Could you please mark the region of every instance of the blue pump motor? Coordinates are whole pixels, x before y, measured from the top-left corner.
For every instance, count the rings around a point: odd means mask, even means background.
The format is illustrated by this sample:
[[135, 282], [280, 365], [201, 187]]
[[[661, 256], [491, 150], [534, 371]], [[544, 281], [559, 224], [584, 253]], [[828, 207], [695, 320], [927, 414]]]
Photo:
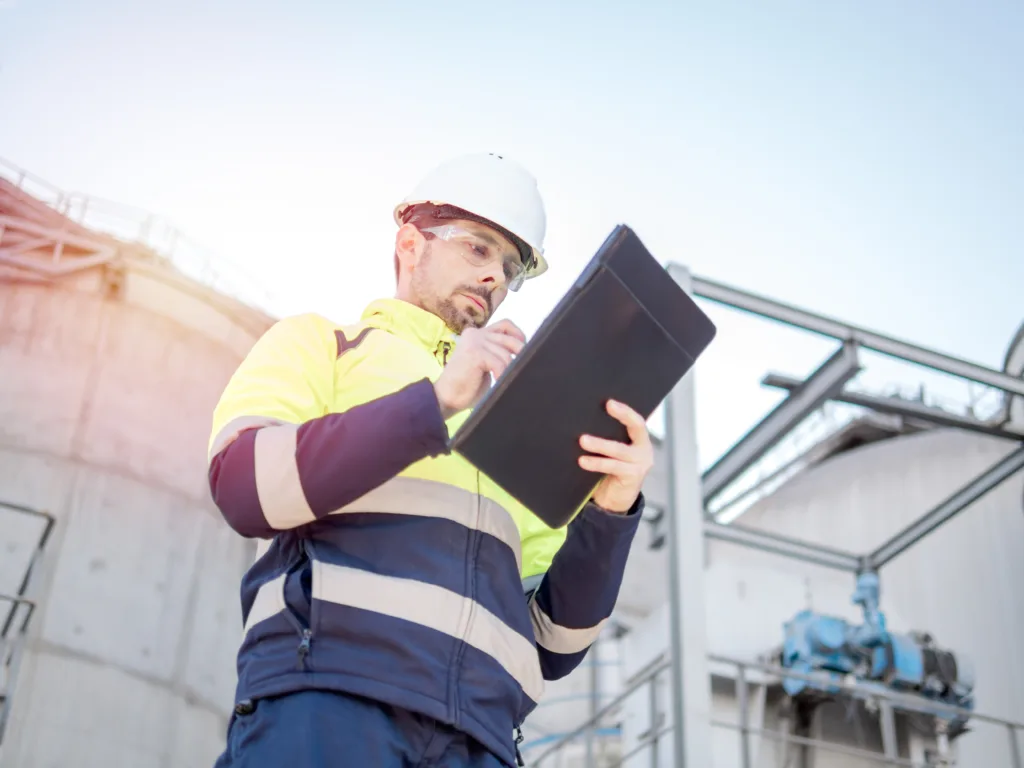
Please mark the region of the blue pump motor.
[[[867, 572], [859, 575], [852, 601], [862, 607], [865, 622], [854, 625], [841, 618], [818, 614], [808, 610], [801, 611], [784, 625], [785, 633], [781, 662], [783, 667], [802, 673], [828, 672], [837, 677], [851, 675], [865, 682], [873, 682], [890, 689], [916, 694], [931, 700], [967, 709], [971, 708], [974, 683], [973, 671], [965, 658], [936, 646], [928, 634], [897, 634], [888, 632], [884, 616], [879, 609], [879, 581], [876, 573]], [[783, 689], [792, 696], [811, 693], [836, 694], [840, 688], [793, 678], [784, 678]]]
[[913, 692], [956, 706], [970, 708], [975, 681], [972, 667], [964, 656], [936, 647], [929, 635], [912, 633], [906, 635], [888, 634], [882, 643], [872, 649], [869, 678], [882, 682], [893, 689]]

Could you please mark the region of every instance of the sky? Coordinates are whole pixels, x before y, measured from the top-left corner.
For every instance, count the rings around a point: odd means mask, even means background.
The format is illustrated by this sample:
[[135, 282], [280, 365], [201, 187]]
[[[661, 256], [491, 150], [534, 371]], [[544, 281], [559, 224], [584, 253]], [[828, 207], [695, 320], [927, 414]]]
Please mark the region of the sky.
[[[451, 155], [492, 150], [516, 159], [536, 175], [547, 205], [549, 273], [509, 299], [500, 313], [532, 333], [616, 223], [629, 224], [660, 261], [684, 264], [696, 274], [997, 368], [1024, 316], [1024, 5], [1018, 2], [836, 0], [826, 3], [561, 2], [344, 3], [306, 0], [145, 3], [123, 1], [0, 0], [0, 157], [60, 187], [159, 213], [206, 250], [272, 292], [265, 306], [277, 315], [316, 310], [340, 322], [353, 322], [370, 299], [392, 293], [393, 209], [424, 172]], [[758, 383], [768, 371], [804, 377], [831, 353], [835, 344], [704, 303], [720, 333], [696, 368], [698, 446], [707, 467], [783, 396]], [[965, 400], [970, 390], [961, 384], [867, 354], [859, 385], [873, 391], [926, 386], [946, 400]]]

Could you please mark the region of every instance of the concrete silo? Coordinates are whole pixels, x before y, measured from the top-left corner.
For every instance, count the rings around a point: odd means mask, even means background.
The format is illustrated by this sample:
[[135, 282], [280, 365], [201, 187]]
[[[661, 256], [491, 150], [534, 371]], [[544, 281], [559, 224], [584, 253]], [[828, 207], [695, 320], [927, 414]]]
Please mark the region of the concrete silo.
[[[0, 747], [0, 765], [21, 768], [110, 766], [195, 768], [211, 765], [222, 745], [235, 682], [234, 656], [241, 633], [238, 580], [253, 557], [253, 547], [224, 526], [208, 497], [205, 455], [211, 412], [223, 385], [253, 342], [272, 322], [269, 316], [188, 277], [155, 251], [92, 231], [24, 191], [26, 185], [0, 179], [0, 501], [49, 512], [56, 521], [27, 593], [39, 604], [8, 688], [10, 713]], [[4, 551], [3, 579], [19, 578], [34, 542], [6, 516], [0, 520], [0, 551]], [[4, 582], [0, 593], [17, 588]]]

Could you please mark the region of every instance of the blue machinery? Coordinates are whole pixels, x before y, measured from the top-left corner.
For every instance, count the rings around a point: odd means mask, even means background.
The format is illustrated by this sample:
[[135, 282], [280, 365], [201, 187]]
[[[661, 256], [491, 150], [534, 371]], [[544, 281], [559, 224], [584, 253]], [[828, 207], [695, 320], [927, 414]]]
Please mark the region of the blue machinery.
[[[929, 702], [970, 710], [973, 706], [974, 678], [968, 660], [949, 651], [936, 647], [928, 635], [915, 633], [899, 634], [888, 632], [884, 615], [879, 609], [879, 577], [874, 571], [859, 573], [851, 602], [861, 606], [864, 616], [863, 624], [852, 624], [841, 618], [818, 614], [808, 610], [801, 611], [784, 625], [785, 637], [781, 660], [782, 666], [804, 674], [827, 673], [837, 682], [851, 676], [869, 689], [877, 685], [879, 694], [894, 690], [918, 698], [926, 711]], [[793, 698], [808, 698], [839, 693], [842, 689], [787, 677], [783, 682], [783, 689]], [[936, 717], [951, 722], [952, 718], [939, 707], [935, 712]]]

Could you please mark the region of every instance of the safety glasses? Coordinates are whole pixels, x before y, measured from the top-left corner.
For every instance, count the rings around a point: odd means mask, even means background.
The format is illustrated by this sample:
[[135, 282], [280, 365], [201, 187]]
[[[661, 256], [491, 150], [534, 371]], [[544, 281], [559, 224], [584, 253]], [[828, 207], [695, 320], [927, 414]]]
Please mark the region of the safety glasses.
[[507, 287], [511, 291], [518, 291], [525, 279], [526, 270], [517, 251], [507, 252], [498, 240], [484, 235], [471, 232], [455, 225], [446, 224], [423, 228], [420, 231], [431, 235], [454, 246], [468, 263], [478, 267], [486, 267], [500, 258]]

